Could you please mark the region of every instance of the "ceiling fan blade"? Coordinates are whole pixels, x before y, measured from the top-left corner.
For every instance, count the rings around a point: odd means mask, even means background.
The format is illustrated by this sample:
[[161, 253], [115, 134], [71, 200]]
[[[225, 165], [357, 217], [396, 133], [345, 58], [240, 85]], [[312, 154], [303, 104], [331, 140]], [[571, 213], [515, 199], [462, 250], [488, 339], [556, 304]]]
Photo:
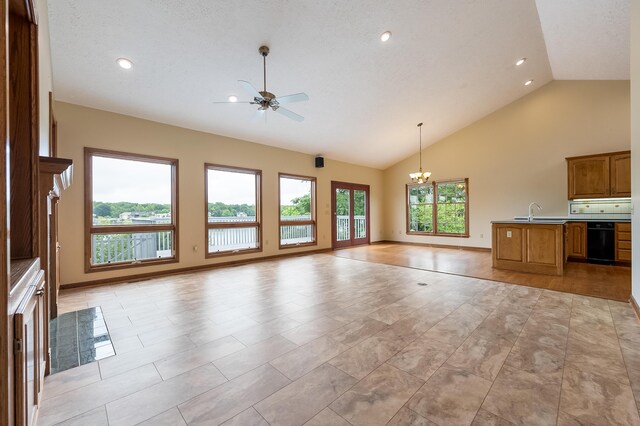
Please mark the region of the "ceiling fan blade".
[[220, 101], [218, 102], [211, 102], [214, 104], [255, 104], [255, 102], [250, 102], [248, 101], [244, 102], [238, 101], [234, 102], [226, 101]]
[[244, 90], [254, 98], [263, 99], [262, 95], [259, 92], [252, 84], [247, 81], [243, 80], [238, 80], [239, 84], [244, 88]]
[[260, 122], [263, 118], [266, 124], [266, 111], [263, 109], [257, 109], [253, 116], [251, 120], [251, 122]]
[[292, 103], [297, 102], [305, 101], [309, 100], [309, 96], [305, 93], [296, 93], [298, 94], [294, 94], [281, 97], [277, 97], [276, 100], [280, 105]]
[[275, 109], [275, 111], [293, 120], [298, 122], [302, 122], [304, 121], [304, 117], [289, 110], [281, 107], [279, 107]]

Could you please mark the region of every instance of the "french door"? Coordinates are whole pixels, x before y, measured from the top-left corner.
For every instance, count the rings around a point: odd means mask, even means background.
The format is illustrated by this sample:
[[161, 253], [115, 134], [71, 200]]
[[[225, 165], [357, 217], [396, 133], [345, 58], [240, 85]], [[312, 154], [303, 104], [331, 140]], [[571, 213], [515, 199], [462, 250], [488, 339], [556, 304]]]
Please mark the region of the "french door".
[[332, 248], [339, 248], [370, 243], [369, 206], [369, 186], [365, 185], [332, 181], [331, 187], [332, 193], [332, 210], [333, 214], [332, 227]]

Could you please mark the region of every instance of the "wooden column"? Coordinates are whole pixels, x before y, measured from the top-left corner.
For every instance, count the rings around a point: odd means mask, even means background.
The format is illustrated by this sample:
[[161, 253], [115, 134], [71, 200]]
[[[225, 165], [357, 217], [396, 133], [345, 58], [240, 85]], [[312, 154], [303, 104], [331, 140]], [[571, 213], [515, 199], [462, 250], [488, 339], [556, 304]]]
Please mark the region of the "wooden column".
[[71, 184], [72, 176], [72, 160], [68, 159], [47, 157], [40, 157], [39, 201], [40, 241], [40, 257], [42, 266], [45, 272], [46, 289], [45, 300], [45, 310], [48, 320], [57, 317], [57, 305], [59, 286], [57, 267], [57, 204], [62, 192]]

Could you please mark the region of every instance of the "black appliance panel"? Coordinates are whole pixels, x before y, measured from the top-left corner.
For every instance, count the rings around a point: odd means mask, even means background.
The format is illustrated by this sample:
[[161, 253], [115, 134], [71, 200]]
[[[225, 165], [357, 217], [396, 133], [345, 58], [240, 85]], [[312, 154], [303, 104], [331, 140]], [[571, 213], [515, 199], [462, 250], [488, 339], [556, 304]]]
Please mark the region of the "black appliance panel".
[[615, 261], [615, 223], [611, 222], [587, 222], [587, 260], [597, 262], [602, 262], [609, 263]]

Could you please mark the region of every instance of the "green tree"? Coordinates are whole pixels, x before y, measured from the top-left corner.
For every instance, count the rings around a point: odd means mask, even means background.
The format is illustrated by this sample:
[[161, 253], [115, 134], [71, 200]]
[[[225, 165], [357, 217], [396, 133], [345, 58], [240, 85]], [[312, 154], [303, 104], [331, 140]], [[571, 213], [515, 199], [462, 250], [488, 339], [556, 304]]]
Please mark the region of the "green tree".
[[100, 202], [95, 202], [94, 205], [93, 212], [96, 216], [101, 217], [111, 217], [112, 213], [112, 209], [111, 204], [104, 203]]

